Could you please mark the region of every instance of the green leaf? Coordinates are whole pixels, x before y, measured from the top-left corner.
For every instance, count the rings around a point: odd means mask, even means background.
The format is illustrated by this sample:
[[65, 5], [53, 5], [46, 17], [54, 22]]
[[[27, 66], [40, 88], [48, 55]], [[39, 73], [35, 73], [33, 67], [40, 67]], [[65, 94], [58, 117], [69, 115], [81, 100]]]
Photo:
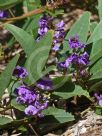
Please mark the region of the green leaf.
[[7, 66], [5, 70], [4, 70], [0, 76], [0, 98], [1, 98], [5, 90], [8, 86], [12, 77], [12, 74], [15, 67], [17, 63], [19, 56], [18, 54], [17, 56], [13, 58]]
[[98, 115], [102, 115], [102, 107], [97, 106], [95, 109], [95, 113]]
[[102, 86], [102, 81], [101, 81], [99, 82], [98, 82], [94, 84], [91, 86], [89, 91], [91, 92], [94, 91], [98, 90], [99, 87], [101, 90]]
[[12, 122], [13, 120], [11, 118], [5, 117], [1, 116], [3, 117], [0, 117], [0, 126], [8, 124]]
[[[26, 65], [25, 63], [25, 67], [26, 67], [29, 74], [29, 75], [25, 80], [26, 83], [31, 84], [35, 83], [38, 79], [42, 77], [45, 72], [43, 71], [42, 71], [44, 68], [48, 58], [52, 43], [52, 38], [53, 40], [52, 35], [52, 33], [50, 32], [48, 32], [40, 41], [36, 43], [34, 50], [30, 56], [27, 60]], [[46, 67], [45, 71], [48, 69]]]
[[98, 41], [98, 40], [102, 39], [102, 19], [98, 25], [97, 25], [89, 39], [88, 38], [87, 44]]
[[[65, 122], [73, 121], [74, 120], [74, 116], [71, 114], [67, 112], [65, 112], [65, 110], [62, 109], [57, 109], [58, 108], [50, 107], [48, 109], [46, 109], [43, 111], [44, 115], [49, 116], [50, 118], [49, 119], [51, 118], [52, 120], [50, 123], [53, 123], [53, 119], [55, 119], [55, 123], [65, 123]], [[51, 116], [54, 116], [51, 118]], [[50, 115], [50, 116], [49, 115]]]
[[91, 52], [90, 56], [91, 64], [92, 66], [101, 56], [102, 58], [102, 39], [98, 41], [93, 43]]
[[35, 42], [33, 38], [32, 36], [31, 38], [31, 35], [27, 33], [27, 32], [22, 29], [10, 24], [6, 24], [5, 27], [5, 28], [13, 34], [16, 39], [21, 45], [28, 57], [33, 51], [34, 49], [34, 42]]
[[56, 77], [52, 79], [53, 83], [53, 90], [56, 90], [64, 85], [66, 82], [71, 81], [71, 77], [69, 76], [62, 76], [60, 77]]
[[100, 59], [90, 68], [90, 72], [93, 74], [91, 78], [89, 79], [91, 80], [95, 79], [99, 79], [102, 78], [102, 58]]
[[27, 132], [28, 131], [27, 128], [22, 125], [17, 129], [20, 130], [22, 132]]
[[23, 1], [24, 0], [0, 0], [0, 9], [2, 9], [2, 10], [10, 8]]
[[[33, 36], [34, 38], [35, 40], [38, 34], [38, 30], [37, 32], [39, 26], [38, 25], [38, 21], [41, 15], [39, 13], [38, 15], [34, 15], [33, 17], [26, 20], [22, 28], [23, 29], [31, 35], [31, 38]], [[8, 47], [12, 47], [13, 46], [15, 41], [16, 41], [14, 37], [13, 36], [7, 44]], [[34, 44], [33, 45], [34, 47]]]
[[98, 0], [98, 10], [100, 21], [102, 18], [102, 0]]
[[19, 110], [20, 111], [24, 111], [26, 107], [23, 105], [17, 103], [16, 100], [17, 99], [12, 99], [11, 102], [11, 106], [15, 107], [14, 108]]
[[98, 79], [101, 79], [102, 77], [102, 69], [98, 70], [98, 71], [93, 73], [92, 78], [91, 76], [90, 80]]
[[93, 33], [93, 32], [96, 27], [98, 23], [96, 22], [92, 22], [90, 26], [90, 32]]
[[[71, 37], [75, 35], [75, 34], [79, 34], [78, 35], [80, 39], [80, 42], [81, 40], [84, 44], [86, 42], [87, 38], [90, 25], [90, 13], [89, 12], [85, 12], [77, 22], [73, 25], [68, 33], [65, 38], [67, 40]], [[63, 51], [64, 49], [64, 52], [68, 50], [68, 41], [64, 41], [63, 49], [64, 47]]]
[[89, 97], [89, 93], [85, 90], [83, 90], [80, 86], [76, 85], [75, 85], [71, 82], [66, 82], [65, 84], [58, 88], [53, 92], [53, 96], [54, 95], [58, 96], [64, 99], [66, 99], [70, 98], [74, 96], [78, 96], [76, 95], [80, 96], [83, 95], [87, 97]]
[[14, 88], [17, 88], [22, 85], [22, 82], [20, 81], [15, 81], [17, 82], [13, 81], [9, 84], [8, 91], [9, 95], [11, 95], [15, 96], [14, 90], [16, 89]]

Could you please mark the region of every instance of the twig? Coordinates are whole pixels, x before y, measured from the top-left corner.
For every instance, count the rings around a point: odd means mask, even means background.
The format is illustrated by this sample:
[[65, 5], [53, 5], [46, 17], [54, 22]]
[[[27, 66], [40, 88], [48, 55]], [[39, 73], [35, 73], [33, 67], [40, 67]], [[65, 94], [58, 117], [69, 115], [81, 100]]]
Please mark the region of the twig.
[[13, 18], [14, 17], [15, 17], [11, 9], [9, 9], [9, 11]]
[[82, 112], [81, 113], [81, 117], [88, 112], [91, 108], [90, 107], [86, 109]]
[[[1, 21], [8, 21], [3, 24], [0, 25], [0, 27], [2, 27], [6, 24], [5, 23], [11, 23], [15, 21], [23, 19], [31, 16], [45, 12], [47, 10], [52, 10], [57, 8], [57, 7], [62, 5], [62, 3], [58, 2], [60, 3], [54, 3], [54, 5], [43, 6], [43, 7], [36, 9], [32, 11], [26, 13], [21, 16], [11, 18], [1, 19]], [[67, 1], [66, 4], [68, 3]]]
[[31, 129], [36, 136], [39, 136], [35, 130], [32, 126], [31, 124], [28, 124]]

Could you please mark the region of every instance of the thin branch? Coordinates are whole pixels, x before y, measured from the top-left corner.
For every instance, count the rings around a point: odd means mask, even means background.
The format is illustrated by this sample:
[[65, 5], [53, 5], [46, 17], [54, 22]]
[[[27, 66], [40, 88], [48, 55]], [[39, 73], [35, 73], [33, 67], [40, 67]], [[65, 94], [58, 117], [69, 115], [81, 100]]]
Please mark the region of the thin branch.
[[[58, 6], [61, 6], [63, 4], [59, 2], [60, 3], [55, 3], [52, 5], [44, 6], [40, 8], [34, 10], [26, 13], [21, 16], [11, 18], [1, 19], [1, 21], [7, 21], [5, 23], [0, 25], [0, 27], [3, 27], [5, 24], [15, 22], [13, 21], [21, 20], [28, 17], [38, 14], [45, 12], [47, 10], [52, 10], [58, 8]], [[67, 1], [66, 4], [68, 3]]]
[[39, 136], [35, 130], [32, 126], [31, 124], [28, 124], [30, 128], [36, 136]]

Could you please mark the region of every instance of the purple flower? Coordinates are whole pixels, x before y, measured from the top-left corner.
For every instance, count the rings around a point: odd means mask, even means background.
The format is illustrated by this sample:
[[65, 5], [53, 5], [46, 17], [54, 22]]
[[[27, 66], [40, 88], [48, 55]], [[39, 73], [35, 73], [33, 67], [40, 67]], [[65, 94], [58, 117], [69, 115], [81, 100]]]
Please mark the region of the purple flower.
[[16, 76], [18, 78], [26, 78], [24, 77], [28, 76], [28, 72], [27, 71], [24, 67], [16, 66], [16, 67], [13, 72], [13, 76]]
[[63, 30], [59, 31], [61, 30], [56, 30], [58, 31], [55, 31], [54, 37], [57, 39], [64, 38], [64, 34], [65, 34]]
[[57, 29], [63, 29], [65, 25], [64, 21], [63, 20], [59, 22], [56, 24]]
[[[66, 63], [68, 66], [70, 64], [72, 63], [72, 64], [76, 64], [76, 65], [88, 65], [89, 64], [89, 55], [87, 54], [87, 52], [84, 52], [83, 54], [79, 55], [76, 53], [71, 54], [70, 57], [66, 60], [67, 63]], [[68, 63], [68, 64], [67, 64]]]
[[67, 68], [64, 60], [63, 62], [60, 62], [58, 63], [58, 67], [63, 68]]
[[47, 34], [48, 28], [46, 27], [42, 27], [38, 29], [38, 34], [41, 34], [39, 35], [44, 36], [45, 34], [46, 32]]
[[55, 45], [52, 49], [52, 50], [57, 51], [59, 50], [59, 46]]
[[46, 27], [47, 25], [47, 21], [45, 17], [43, 17], [39, 19], [39, 26], [42, 27]]
[[20, 96], [25, 97], [27, 92], [28, 94], [29, 92], [29, 90], [25, 87], [27, 86], [21, 86], [17, 88], [16, 89], [16, 94], [18, 94]]
[[0, 9], [0, 18], [4, 18], [7, 17], [7, 12], [5, 11], [1, 11]]
[[60, 45], [61, 42], [64, 37], [65, 34], [64, 29], [64, 25], [65, 25], [63, 20], [61, 21], [60, 22], [56, 24], [56, 29], [54, 35], [53, 39], [54, 38], [53, 42], [53, 46], [52, 50], [57, 51], [59, 50], [59, 46], [57, 45]]
[[42, 103], [38, 101], [35, 101], [35, 107], [40, 111], [41, 111], [47, 108], [48, 106], [48, 101], [46, 101]]
[[[15, 90], [17, 95], [18, 95], [17, 100], [18, 103], [26, 103], [30, 104], [36, 100], [36, 94], [31, 90], [24, 86], [21, 86]], [[22, 102], [23, 101], [25, 102]]]
[[80, 57], [79, 55], [78, 62], [79, 64], [84, 65], [88, 65], [89, 63], [89, 56], [87, 52], [84, 52]]
[[42, 79], [38, 81], [36, 86], [41, 89], [44, 90], [52, 90], [53, 86], [53, 82], [49, 79]]
[[34, 106], [30, 105], [25, 109], [25, 114], [28, 115], [36, 115], [38, 113], [38, 109]]
[[42, 37], [47, 33], [48, 29], [48, 18], [47, 17], [43, 17], [39, 19], [39, 27], [38, 32], [39, 36], [36, 40], [38, 43]]
[[79, 41], [79, 38], [76, 34], [76, 36], [69, 38], [68, 42], [70, 47], [71, 48], [75, 49], [79, 49], [80, 47], [80, 49], [85, 47], [85, 45]]
[[17, 103], [20, 104], [25, 104], [26, 102], [26, 101], [22, 96], [21, 98], [20, 96], [16, 98]]
[[68, 58], [67, 58], [65, 62], [66, 67], [67, 67], [71, 64], [73, 59], [72, 56]]
[[96, 98], [100, 106], [102, 107], [102, 95], [100, 94], [99, 96], [96, 92], [94, 95]]

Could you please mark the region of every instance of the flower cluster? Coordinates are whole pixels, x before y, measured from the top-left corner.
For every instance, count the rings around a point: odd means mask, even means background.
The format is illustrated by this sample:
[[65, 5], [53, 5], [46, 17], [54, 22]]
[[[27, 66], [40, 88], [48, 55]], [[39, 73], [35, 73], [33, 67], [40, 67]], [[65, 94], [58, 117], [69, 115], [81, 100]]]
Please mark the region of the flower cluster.
[[56, 24], [56, 28], [54, 36], [53, 45], [53, 46], [52, 50], [57, 51], [59, 50], [59, 46], [61, 42], [64, 37], [65, 32], [64, 34], [64, 28], [65, 24], [63, 20], [61, 21], [60, 22]]
[[7, 12], [5, 11], [1, 11], [0, 9], [0, 18], [6, 18], [7, 16]]
[[71, 66], [75, 69], [74, 70], [79, 74], [77, 75], [83, 78], [84, 77], [88, 78], [89, 74], [86, 69], [88, 66], [90, 62], [88, 53], [85, 51], [81, 51], [85, 48], [85, 44], [84, 44], [81, 42], [80, 41], [78, 36], [76, 35], [75, 37], [71, 37], [68, 41], [69, 46], [72, 50], [72, 52], [69, 56], [65, 61], [61, 62], [58, 63], [58, 67], [65, 69], [66, 69], [70, 66]]
[[41, 117], [42, 116], [41, 111], [48, 107], [48, 101], [46, 99], [45, 100], [43, 96], [37, 92], [36, 92], [34, 88], [32, 88], [25, 86], [21, 86], [15, 89], [15, 94], [17, 94], [17, 98], [16, 99], [17, 103], [22, 104], [23, 104], [28, 107], [25, 108], [25, 114], [28, 115], [37, 115]]
[[101, 106], [102, 108], [102, 94], [98, 95], [96, 92], [94, 95], [98, 102], [99, 106]]
[[41, 89], [43, 90], [47, 90], [48, 91], [53, 89], [53, 84], [52, 80], [51, 80], [47, 78], [46, 79], [44, 78], [42, 79], [41, 79], [38, 81], [36, 86]]
[[[44, 116], [43, 115], [41, 112], [43, 110], [48, 107], [48, 100], [45, 94], [43, 94], [45, 93], [41, 94], [38, 89], [39, 88], [43, 90], [47, 90], [45, 92], [52, 89], [52, 85], [53, 85], [51, 80], [47, 78], [42, 78], [44, 79], [40, 79], [37, 83], [35, 88], [35, 86], [33, 87], [28, 87], [27, 85], [23, 85], [15, 89], [15, 91], [14, 91], [17, 96], [16, 100], [18, 104], [22, 104], [26, 106], [25, 110], [25, 114], [28, 115], [36, 115], [40, 117]], [[24, 67], [16, 66], [16, 67], [13, 72], [13, 76], [18, 77], [16, 78], [21, 78], [21, 79], [26, 77], [27, 75], [28, 77], [28, 73], [27, 71]]]
[[24, 67], [18, 66], [17, 65], [13, 72], [13, 76], [17, 77], [18, 78], [26, 78], [24, 77], [28, 76], [28, 72], [27, 71]]
[[38, 42], [47, 32], [48, 30], [48, 23], [47, 18], [48, 17], [44, 16], [40, 18], [39, 21], [39, 27], [38, 31], [39, 37], [37, 39]]
[[79, 38], [77, 34], [75, 37], [73, 37], [69, 38], [68, 43], [69, 43], [69, 47], [73, 49], [81, 49], [85, 47], [85, 45], [79, 41]]

